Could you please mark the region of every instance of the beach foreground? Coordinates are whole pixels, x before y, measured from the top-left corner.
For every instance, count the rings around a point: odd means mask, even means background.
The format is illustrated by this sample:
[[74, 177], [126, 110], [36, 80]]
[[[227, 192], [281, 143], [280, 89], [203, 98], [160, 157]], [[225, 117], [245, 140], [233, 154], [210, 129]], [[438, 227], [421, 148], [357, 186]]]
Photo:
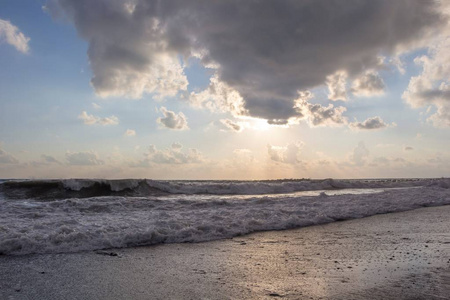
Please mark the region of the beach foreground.
[[171, 244], [133, 248], [63, 254], [52, 254], [0, 257], [0, 299], [244, 299], [248, 298], [263, 299], [446, 299], [450, 293], [450, 206], [441, 206], [383, 215], [292, 230], [263, 232], [231, 239], [194, 244]]

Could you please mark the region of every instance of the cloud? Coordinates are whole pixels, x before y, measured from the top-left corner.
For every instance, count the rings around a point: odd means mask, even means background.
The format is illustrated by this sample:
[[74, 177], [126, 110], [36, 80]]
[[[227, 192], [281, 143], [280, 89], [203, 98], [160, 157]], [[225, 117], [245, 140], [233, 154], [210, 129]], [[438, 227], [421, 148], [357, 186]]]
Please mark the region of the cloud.
[[404, 151], [412, 151], [414, 148], [410, 146], [405, 146], [404, 149]]
[[60, 162], [52, 156], [47, 155], [43, 154], [41, 156], [41, 160], [46, 163], [53, 164], [53, 163], [56, 164], [61, 164], [61, 162]]
[[181, 112], [177, 114], [175, 112], [167, 110], [165, 107], [161, 107], [160, 110], [163, 114], [165, 118], [159, 118], [157, 119], [157, 123], [158, 123], [164, 127], [167, 128], [175, 130], [184, 130], [189, 129], [185, 115]]
[[357, 166], [361, 166], [365, 165], [367, 157], [369, 156], [369, 151], [366, 147], [364, 143], [365, 142], [360, 141], [357, 147], [355, 147], [350, 155], [350, 161]]
[[171, 148], [174, 150], [180, 150], [184, 147], [183, 146], [181, 143], [175, 142], [173, 144], [172, 142]]
[[380, 117], [377, 116], [369, 118], [362, 122], [354, 122], [349, 124], [350, 129], [361, 130], [375, 130], [382, 129], [386, 128], [390, 126], [395, 126], [395, 122], [391, 125], [388, 124], [383, 121]]
[[30, 38], [26, 36], [15, 26], [11, 22], [6, 20], [0, 19], [0, 43], [5, 42], [10, 45], [16, 48], [16, 50], [25, 54], [29, 53], [29, 49], [30, 49], [28, 44], [30, 40]]
[[347, 118], [343, 114], [346, 110], [346, 108], [341, 106], [335, 108], [333, 104], [330, 104], [326, 107], [319, 104], [314, 104], [309, 102], [314, 96], [311, 92], [307, 91], [298, 92], [298, 97], [295, 101], [295, 108], [299, 117], [297, 119], [306, 119], [311, 127], [324, 126], [340, 126], [348, 123]]
[[124, 135], [129, 137], [134, 136], [136, 136], [136, 131], [131, 129], [127, 129]]
[[12, 155], [8, 153], [2, 149], [0, 149], [0, 164], [18, 164], [19, 162], [19, 160]]
[[101, 118], [97, 116], [91, 115], [90, 115], [85, 111], [84, 111], [77, 117], [82, 120], [83, 120], [84, 124], [89, 125], [115, 125], [119, 124], [119, 119], [115, 116], [114, 115], [109, 117]]
[[62, 165], [60, 164], [62, 163], [52, 156], [42, 154], [39, 161], [32, 161], [31, 164], [32, 165], [36, 167], [46, 166], [53, 165]]
[[222, 119], [215, 123], [222, 131], [228, 131], [241, 132], [244, 128], [243, 124], [241, 124], [232, 120], [228, 119]]
[[86, 152], [69, 152], [71, 151], [65, 153], [67, 154], [65, 155], [67, 162], [71, 165], [85, 166], [102, 165], [104, 164], [104, 161], [100, 160], [95, 152], [90, 151]]
[[289, 164], [294, 164], [301, 163], [301, 160], [299, 158], [303, 144], [302, 142], [298, 142], [294, 143], [291, 143], [286, 146], [273, 146], [269, 144], [267, 146], [268, 154], [270, 159], [274, 161]]
[[370, 70], [354, 80], [351, 90], [354, 95], [367, 97], [374, 96], [382, 95], [384, 92], [385, 85], [383, 80], [377, 72], [372, 70]]
[[272, 120], [280, 120], [298, 116], [293, 104], [298, 90], [311, 89], [325, 84], [328, 77], [339, 71], [345, 72], [349, 79], [356, 77], [365, 71], [379, 67], [379, 55], [395, 55], [426, 45], [425, 41], [446, 23], [442, 7], [444, 1], [403, 0], [345, 1], [336, 0], [314, 1], [213, 1], [205, 5], [204, 1], [196, 0], [170, 1], [144, 0], [122, 1], [98, 0], [48, 0], [46, 8], [55, 17], [63, 15], [74, 24], [79, 35], [89, 43], [88, 56], [93, 73], [92, 84], [99, 96], [125, 96], [139, 98], [145, 93], [153, 93], [160, 97], [176, 95], [179, 91], [186, 92], [187, 82], [180, 59], [199, 58], [204, 66], [216, 69], [217, 81], [224, 84], [242, 97], [244, 110], [251, 116]]
[[420, 75], [412, 77], [406, 90], [401, 97], [414, 108], [433, 106], [437, 108], [436, 112], [427, 119], [436, 127], [450, 127], [450, 38], [448, 35], [450, 32], [449, 28], [443, 35], [441, 39], [434, 44], [429, 50], [428, 55], [417, 57], [414, 61], [416, 64], [421, 65], [423, 69]]
[[172, 164], [176, 165], [185, 164], [195, 164], [202, 163], [204, 159], [201, 153], [197, 149], [193, 148], [187, 150], [183, 152], [182, 149], [182, 145], [178, 143], [173, 143], [170, 148], [162, 150], [157, 149], [157, 147], [151, 144], [144, 154], [145, 158], [136, 164], [130, 165], [133, 167], [149, 167], [152, 163], [161, 164]]
[[327, 77], [327, 79], [326, 83], [328, 87], [329, 92], [328, 97], [331, 100], [335, 101], [339, 100], [346, 101], [347, 99], [346, 89], [347, 77], [347, 73], [344, 71], [339, 71], [334, 74]]
[[199, 92], [192, 92], [188, 95], [184, 97], [189, 101], [191, 105], [197, 108], [205, 108], [214, 112], [230, 112], [234, 117], [248, 115], [248, 113], [244, 106], [245, 104], [243, 99], [237, 91], [225, 83], [220, 81], [218, 75], [216, 74], [210, 78], [210, 82], [207, 88]]

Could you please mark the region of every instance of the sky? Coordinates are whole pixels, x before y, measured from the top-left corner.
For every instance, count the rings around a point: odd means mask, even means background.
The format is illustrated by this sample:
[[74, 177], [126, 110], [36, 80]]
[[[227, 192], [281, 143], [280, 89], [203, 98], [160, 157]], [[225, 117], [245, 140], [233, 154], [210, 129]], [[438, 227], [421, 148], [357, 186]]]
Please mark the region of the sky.
[[163, 179], [226, 179], [339, 178], [449, 177], [450, 170], [450, 1], [444, 0], [267, 1], [137, 0], [5, 0], [0, 2], [0, 178], [140, 178]]

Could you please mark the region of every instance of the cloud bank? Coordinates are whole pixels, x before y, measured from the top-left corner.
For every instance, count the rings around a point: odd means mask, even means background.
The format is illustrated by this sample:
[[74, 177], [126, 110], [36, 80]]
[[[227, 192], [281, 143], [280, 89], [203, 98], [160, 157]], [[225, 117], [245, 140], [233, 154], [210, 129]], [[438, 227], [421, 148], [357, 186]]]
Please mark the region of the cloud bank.
[[[441, 6], [443, 2], [428, 0], [402, 0], [342, 1], [338, 0], [272, 1], [221, 1], [181, 0], [168, 1], [146, 0], [48, 0], [46, 8], [55, 17], [65, 17], [75, 25], [79, 35], [89, 43], [88, 55], [93, 73], [91, 83], [99, 96], [123, 96], [139, 98], [145, 93], [150, 93], [157, 97], [169, 97], [185, 91], [188, 84], [182, 59], [199, 58], [204, 66], [214, 68], [216, 72], [216, 85], [222, 84], [242, 99], [242, 106], [238, 108], [239, 113], [271, 120], [284, 120], [299, 115], [293, 104], [299, 90], [305, 90], [329, 83], [331, 100], [346, 100], [342, 87], [345, 81], [341, 75], [337, 79], [332, 76], [339, 72], [350, 79], [358, 77], [366, 71], [379, 68], [379, 55], [395, 55], [426, 44], [427, 39], [446, 23]], [[380, 80], [366, 77], [357, 82], [354, 87], [356, 93], [363, 94], [379, 92]], [[219, 107], [230, 102], [224, 94], [208, 88], [208, 94], [219, 99]], [[442, 106], [437, 116], [441, 120], [446, 120], [450, 113]], [[236, 105], [225, 108], [236, 113]], [[200, 103], [211, 101], [200, 99]]]

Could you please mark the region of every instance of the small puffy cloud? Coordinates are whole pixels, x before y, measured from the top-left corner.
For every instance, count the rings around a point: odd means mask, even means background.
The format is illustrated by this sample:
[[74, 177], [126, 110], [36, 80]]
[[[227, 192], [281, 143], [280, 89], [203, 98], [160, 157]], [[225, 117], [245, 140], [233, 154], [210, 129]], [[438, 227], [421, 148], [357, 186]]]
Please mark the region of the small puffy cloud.
[[0, 19], [0, 44], [4, 42], [16, 48], [16, 50], [25, 54], [29, 53], [29, 47], [28, 43], [30, 38], [26, 36], [14, 25], [9, 21]]
[[343, 114], [346, 110], [346, 108], [341, 106], [335, 108], [333, 104], [329, 104], [328, 106], [323, 106], [319, 104], [314, 104], [309, 102], [314, 96], [311, 92], [307, 91], [298, 92], [298, 97], [295, 101], [295, 108], [299, 116], [298, 119], [306, 119], [311, 127], [324, 126], [339, 126], [347, 124], [348, 120]]
[[342, 125], [347, 123], [347, 118], [342, 115], [346, 110], [346, 108], [341, 106], [339, 107], [334, 107], [331, 103], [326, 107], [319, 104], [309, 104], [308, 109], [309, 111], [307, 115], [309, 121], [312, 126], [337, 126]]
[[170, 148], [159, 150], [155, 145], [150, 145], [147, 150], [144, 154], [145, 158], [136, 164], [130, 165], [133, 167], [145, 167], [149, 166], [153, 163], [160, 164], [172, 164], [176, 165], [185, 164], [195, 164], [202, 163], [204, 159], [201, 153], [197, 149], [193, 148], [187, 149], [187, 151], [182, 151], [183, 146], [178, 143], [173, 143]]
[[228, 119], [221, 119], [221, 120], [217, 122], [217, 126], [223, 131], [229, 131], [240, 132], [242, 131], [244, 127], [243, 124], [241, 124], [232, 120]]
[[270, 159], [274, 161], [283, 163], [292, 164], [296, 164], [301, 162], [300, 158], [301, 150], [303, 147], [303, 142], [297, 142], [295, 143], [291, 143], [286, 146], [273, 146], [269, 144], [267, 146], [268, 154]]
[[136, 136], [136, 131], [132, 129], [127, 129], [124, 135], [129, 137], [134, 136]]
[[19, 162], [19, 160], [12, 155], [8, 153], [2, 149], [0, 149], [0, 164], [18, 164]]
[[87, 152], [66, 152], [65, 156], [67, 161], [70, 165], [84, 166], [103, 165], [104, 161], [100, 160], [95, 152], [89, 151]]
[[328, 97], [331, 100], [335, 101], [339, 100], [346, 101], [347, 99], [346, 89], [347, 77], [347, 73], [344, 71], [339, 71], [334, 74], [327, 77], [327, 79], [326, 83], [328, 87], [329, 92]]
[[375, 130], [382, 129], [386, 128], [390, 126], [395, 126], [395, 122], [391, 125], [388, 124], [383, 121], [380, 117], [376, 116], [374, 117], [369, 118], [362, 122], [354, 122], [349, 124], [349, 128], [356, 130]]
[[185, 116], [182, 112], [176, 113], [172, 111], [167, 110], [165, 107], [161, 107], [159, 112], [162, 112], [164, 116], [163, 118], [158, 118], [156, 122], [166, 128], [176, 130], [184, 130], [189, 129], [187, 122], [187, 118]]
[[91, 115], [90, 115], [85, 111], [84, 111], [77, 117], [82, 120], [83, 120], [83, 123], [87, 125], [115, 125], [119, 124], [119, 119], [115, 116], [106, 117], [102, 118], [97, 116]]
[[101, 109], [101, 106], [98, 104], [94, 102], [92, 102], [92, 107], [97, 110]]
[[410, 146], [405, 146], [404, 149], [404, 151], [412, 151], [414, 148]]
[[366, 162], [366, 160], [369, 155], [369, 151], [366, 147], [364, 142], [360, 141], [362, 142], [359, 142], [357, 147], [355, 147], [350, 155], [350, 161], [357, 166], [363, 166]]
[[354, 95], [359, 96], [364, 96], [366, 97], [382, 95], [384, 92], [385, 85], [383, 80], [379, 74], [376, 71], [370, 70], [365, 73], [359, 77], [354, 80], [351, 90]]

